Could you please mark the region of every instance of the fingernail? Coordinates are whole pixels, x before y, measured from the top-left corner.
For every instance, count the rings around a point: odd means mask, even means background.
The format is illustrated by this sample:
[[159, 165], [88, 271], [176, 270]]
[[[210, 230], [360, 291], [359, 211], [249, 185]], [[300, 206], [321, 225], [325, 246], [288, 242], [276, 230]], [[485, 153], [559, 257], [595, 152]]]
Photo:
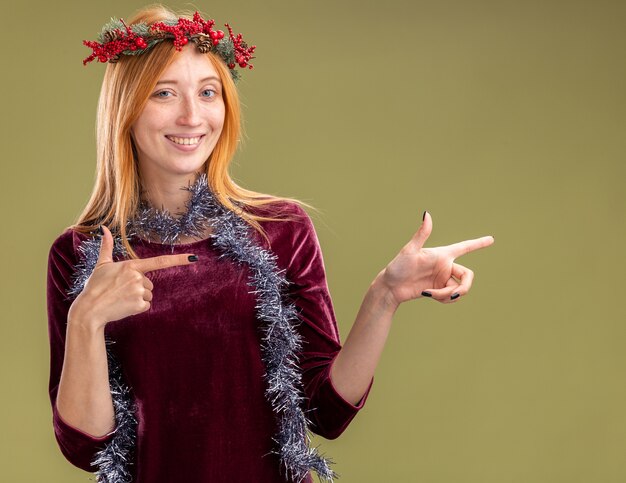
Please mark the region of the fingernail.
[[426, 213], [426, 210], [425, 212], [424, 210], [423, 215], [422, 221], [424, 221]]
[[430, 297], [432, 297], [432, 294], [430, 292], [424, 291], [420, 294], [423, 296]]
[[189, 257], [188, 255], [188, 260], [194, 262], [198, 260], [198, 257], [195, 255], [190, 255]]
[[453, 295], [452, 293], [451, 299], [453, 300], [459, 297], [461, 295], [458, 293], [454, 293]]

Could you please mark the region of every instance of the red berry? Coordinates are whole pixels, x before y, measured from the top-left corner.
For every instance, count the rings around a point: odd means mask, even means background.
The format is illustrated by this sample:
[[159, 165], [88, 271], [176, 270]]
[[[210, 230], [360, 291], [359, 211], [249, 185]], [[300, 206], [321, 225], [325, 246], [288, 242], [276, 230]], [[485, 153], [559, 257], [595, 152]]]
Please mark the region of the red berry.
[[218, 37], [220, 39], [224, 37], [224, 32], [220, 30], [217, 31]]
[[218, 32], [214, 31], [211, 31], [210, 34], [211, 39], [218, 39], [219, 37]]
[[99, 55], [99, 61], [103, 63], [107, 61], [107, 57], [105, 55], [101, 55], [100, 57]]
[[137, 49], [137, 45], [133, 44], [131, 45], [130, 46], [130, 50], [135, 51]]
[[247, 63], [244, 61], [243, 61], [239, 63], [239, 66], [243, 68], [246, 67]]
[[230, 69], [234, 69], [235, 68], [235, 64], [233, 63], [229, 63], [228, 66]]
[[181, 45], [186, 45], [188, 42], [188, 38], [186, 36], [181, 38]]

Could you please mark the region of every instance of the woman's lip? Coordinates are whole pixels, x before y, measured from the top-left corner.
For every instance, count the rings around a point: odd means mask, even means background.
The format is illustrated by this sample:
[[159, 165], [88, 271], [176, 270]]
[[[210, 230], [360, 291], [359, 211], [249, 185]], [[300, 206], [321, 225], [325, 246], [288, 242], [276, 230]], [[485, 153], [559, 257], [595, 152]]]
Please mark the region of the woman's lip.
[[[190, 136], [193, 137], [199, 137], [201, 138], [197, 144], [189, 145], [178, 144], [173, 141], [166, 136], [165, 136], [169, 143], [176, 148], [182, 151], [186, 152], [190, 152], [196, 150], [203, 142], [205, 135], [201, 135], [199, 136]], [[180, 137], [178, 136], [173, 136], [176, 137]]]
[[165, 136], [168, 136], [182, 138], [189, 138], [200, 137], [205, 135], [205, 133], [194, 133], [192, 134], [170, 134]]

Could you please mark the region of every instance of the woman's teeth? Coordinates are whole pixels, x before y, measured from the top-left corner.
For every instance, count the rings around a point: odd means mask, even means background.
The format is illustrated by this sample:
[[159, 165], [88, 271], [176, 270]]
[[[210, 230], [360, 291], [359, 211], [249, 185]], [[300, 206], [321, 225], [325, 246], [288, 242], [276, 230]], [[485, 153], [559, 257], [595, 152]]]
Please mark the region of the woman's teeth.
[[199, 140], [203, 137], [186, 138], [182, 138], [171, 136], [165, 136], [169, 139], [178, 144], [187, 145], [192, 145], [197, 144], [201, 141]]

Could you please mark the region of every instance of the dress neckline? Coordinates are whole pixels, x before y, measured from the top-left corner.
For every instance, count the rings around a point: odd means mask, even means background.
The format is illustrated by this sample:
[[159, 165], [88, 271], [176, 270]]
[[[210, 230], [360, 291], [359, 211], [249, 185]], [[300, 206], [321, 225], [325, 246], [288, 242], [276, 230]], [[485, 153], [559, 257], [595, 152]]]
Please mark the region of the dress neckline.
[[193, 241], [194, 242], [178, 243], [172, 245], [168, 243], [162, 243], [154, 241], [150, 241], [142, 238], [135, 238], [139, 243], [146, 245], [159, 246], [174, 247], [178, 247], [187, 248], [201, 245], [207, 243], [211, 240], [212, 236], [208, 236], [210, 237], [204, 239]]

